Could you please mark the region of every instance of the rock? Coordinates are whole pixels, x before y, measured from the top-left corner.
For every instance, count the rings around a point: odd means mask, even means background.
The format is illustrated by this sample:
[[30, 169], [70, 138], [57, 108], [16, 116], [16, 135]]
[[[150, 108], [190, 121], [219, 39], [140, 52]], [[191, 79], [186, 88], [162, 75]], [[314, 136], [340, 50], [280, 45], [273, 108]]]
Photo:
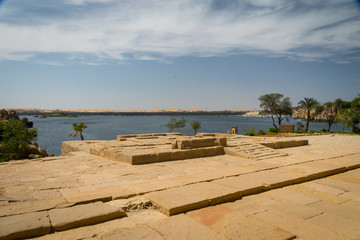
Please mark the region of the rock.
[[28, 147], [30, 155], [31, 154], [38, 154], [39, 153], [38, 148], [36, 145], [32, 144], [31, 143]]
[[44, 148], [40, 147], [39, 146], [38, 151], [41, 157], [47, 157], [48, 156], [47, 152]]

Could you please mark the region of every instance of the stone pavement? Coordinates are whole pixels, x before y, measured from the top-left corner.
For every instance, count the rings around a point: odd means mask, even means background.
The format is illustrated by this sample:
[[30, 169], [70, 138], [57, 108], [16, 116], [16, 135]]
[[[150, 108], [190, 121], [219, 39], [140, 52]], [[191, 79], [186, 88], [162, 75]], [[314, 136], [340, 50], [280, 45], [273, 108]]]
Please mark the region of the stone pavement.
[[[142, 165], [130, 165], [89, 153], [99, 143], [104, 147], [108, 143], [104, 141], [82, 142], [74, 142], [73, 152], [68, 152], [69, 156], [53, 157], [36, 160], [27, 160], [0, 164], [0, 239], [19, 239], [35, 237], [39, 239], [295, 239], [359, 239], [360, 233], [360, 136], [326, 135], [288, 138], [289, 141], [308, 140], [309, 145], [291, 148], [276, 149], [276, 154], [269, 158], [224, 155]], [[246, 138], [235, 136], [228, 138], [228, 148], [232, 145], [241, 146], [240, 142], [253, 146], [262, 142], [284, 142], [286, 138]], [[84, 144], [81, 151], [77, 151], [76, 144]]]

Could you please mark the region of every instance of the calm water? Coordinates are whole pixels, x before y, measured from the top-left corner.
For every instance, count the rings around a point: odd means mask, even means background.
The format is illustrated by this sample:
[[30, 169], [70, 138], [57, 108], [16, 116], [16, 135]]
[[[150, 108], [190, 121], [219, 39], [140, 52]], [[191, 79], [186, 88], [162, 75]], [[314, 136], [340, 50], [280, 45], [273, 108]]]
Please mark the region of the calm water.
[[[83, 133], [85, 140], [115, 140], [117, 135], [127, 134], [154, 133], [168, 132], [168, 129], [161, 126], [169, 122], [172, 117], [180, 119], [182, 116], [105, 116], [100, 115], [96, 116], [80, 116], [76, 118], [59, 117], [47, 118], [39, 118], [32, 116], [23, 116], [34, 122], [34, 126], [38, 131], [37, 141], [39, 145], [45, 148], [49, 154], [61, 155], [61, 145], [62, 141], [80, 140], [79, 135], [75, 139], [67, 135], [73, 132], [72, 125], [74, 123], [84, 122], [88, 127]], [[253, 127], [257, 130], [267, 130], [272, 127], [272, 121], [270, 117], [229, 116], [227, 115], [189, 115], [184, 117], [188, 120], [187, 126], [179, 131], [186, 135], [192, 135], [193, 131], [190, 126], [189, 122], [197, 120], [202, 122], [202, 127], [199, 132], [220, 133], [225, 133], [230, 130], [232, 126], [239, 126], [239, 133], [245, 133], [247, 128]], [[327, 123], [311, 122], [309, 128], [316, 130], [327, 129]], [[333, 124], [331, 131], [337, 131], [342, 129], [342, 124]], [[296, 124], [297, 120], [290, 118], [288, 123], [285, 119], [283, 123]], [[305, 124], [305, 120], [301, 121]]]

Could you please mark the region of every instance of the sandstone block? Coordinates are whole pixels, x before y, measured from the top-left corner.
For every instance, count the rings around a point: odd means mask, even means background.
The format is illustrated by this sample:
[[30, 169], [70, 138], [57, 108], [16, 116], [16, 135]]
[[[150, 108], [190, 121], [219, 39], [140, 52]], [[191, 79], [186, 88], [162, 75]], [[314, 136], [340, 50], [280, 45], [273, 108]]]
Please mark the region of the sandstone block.
[[360, 223], [349, 220], [346, 219], [334, 214], [328, 213], [323, 213], [323, 214], [316, 216], [312, 218], [308, 219], [308, 221], [317, 225], [325, 227], [331, 229], [336, 232], [349, 237], [356, 239], [360, 236]]
[[342, 239], [343, 240], [348, 239], [348, 237], [337, 233], [328, 228], [316, 225], [306, 220], [288, 214], [273, 210], [268, 211], [264, 212], [254, 215], [258, 219], [270, 224], [281, 228], [296, 235], [298, 238], [312, 240], [323, 240], [334, 239], [338, 240]]
[[127, 239], [129, 240], [134, 239], [165, 240], [161, 235], [146, 225], [142, 225], [132, 228], [123, 228], [119, 229], [112, 233], [107, 235], [107, 236], [102, 237], [102, 240], [118, 240], [123, 239], [123, 240]]
[[252, 216], [247, 216], [242, 214], [238, 212], [234, 212], [224, 216], [224, 217], [216, 222], [212, 227], [216, 231], [229, 238], [230, 239], [277, 239], [282, 240], [295, 238], [295, 235], [279, 227], [275, 227], [268, 223], [262, 221]]
[[177, 240], [191, 239], [202, 240], [202, 239], [207, 240], [226, 240], [226, 238], [208, 227], [207, 227], [188, 216], [183, 214], [174, 216], [156, 221], [147, 224], [166, 239]]
[[20, 202], [11, 203], [7, 205], [3, 206], [0, 206], [0, 217], [2, 216], [6, 216], [20, 214], [32, 212], [36, 212], [43, 211], [51, 209], [58, 207], [63, 207], [67, 206], [67, 201], [63, 198], [53, 198], [55, 199], [38, 200], [34, 201]]
[[24, 214], [5, 217], [0, 218], [0, 239], [21, 239], [39, 236], [47, 234], [51, 232], [51, 227], [47, 212], [36, 212], [32, 213], [28, 213]]
[[70, 204], [75, 205], [93, 202], [99, 201], [106, 202], [115, 199], [126, 198], [130, 197], [135, 196], [135, 193], [127, 189], [119, 187], [109, 187], [111, 188], [106, 188], [90, 191], [81, 192], [65, 194], [64, 195], [66, 199]]
[[185, 212], [196, 209], [228, 201], [232, 201], [241, 198], [241, 192], [233, 188], [219, 185], [213, 183], [205, 182], [174, 188], [168, 189], [161, 191], [149, 193], [144, 196], [159, 207], [160, 211], [169, 216], [172, 215]]
[[242, 175], [235, 177], [230, 177], [222, 179], [212, 181], [212, 183], [214, 183], [225, 186], [235, 188], [242, 193], [243, 196], [259, 193], [264, 191], [267, 189], [264, 183], [265, 182], [261, 180], [261, 174], [259, 173], [252, 173], [248, 174]]
[[49, 216], [54, 230], [59, 231], [65, 230], [78, 227], [102, 222], [121, 217], [125, 216], [125, 213], [118, 208], [105, 204], [101, 202], [97, 202], [84, 205], [80, 205], [62, 209], [53, 209], [49, 211]]

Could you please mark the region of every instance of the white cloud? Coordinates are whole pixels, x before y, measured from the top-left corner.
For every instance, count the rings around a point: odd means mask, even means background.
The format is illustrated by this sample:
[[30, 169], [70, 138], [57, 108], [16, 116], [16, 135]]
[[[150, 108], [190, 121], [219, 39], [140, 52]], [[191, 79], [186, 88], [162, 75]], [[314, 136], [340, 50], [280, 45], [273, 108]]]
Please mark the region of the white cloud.
[[[355, 5], [346, 1], [332, 0], [313, 1], [261, 0], [237, 1], [237, 8], [220, 10], [211, 8], [211, 1], [196, 1], [188, 0], [176, 1], [156, 0], [152, 1], [142, 0], [64, 0], [65, 5], [54, 5], [53, 11], [69, 11], [67, 16], [54, 17], [50, 14], [42, 14], [35, 24], [26, 20], [14, 23], [0, 19], [0, 31], [3, 37], [0, 38], [0, 60], [29, 60], [32, 56], [37, 57], [41, 54], [62, 53], [77, 57], [80, 56], [88, 58], [79, 62], [94, 62], [106, 59], [122, 61], [129, 55], [136, 59], [143, 60], [163, 59], [181, 56], [216, 56], [237, 53], [268, 54], [274, 56], [285, 56], [296, 59], [307, 60], [317, 60], [325, 58], [334, 58], [345, 53], [354, 54], [360, 47], [360, 17]], [[96, 3], [96, 7], [86, 7], [91, 3]], [[339, 62], [348, 61], [340, 58]], [[12, 13], [8, 9], [7, 16]]]

